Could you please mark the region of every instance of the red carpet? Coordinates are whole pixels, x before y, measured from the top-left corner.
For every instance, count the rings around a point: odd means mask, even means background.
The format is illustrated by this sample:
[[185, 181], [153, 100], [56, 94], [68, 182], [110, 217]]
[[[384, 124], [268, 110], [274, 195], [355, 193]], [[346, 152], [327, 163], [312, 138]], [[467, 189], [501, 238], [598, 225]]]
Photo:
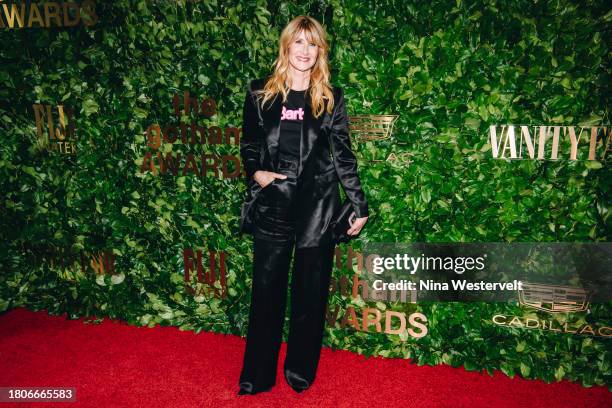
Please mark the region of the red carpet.
[[374, 406], [405, 407], [612, 407], [612, 394], [604, 387], [585, 388], [576, 383], [566, 382], [547, 384], [540, 380], [511, 379], [500, 372], [495, 372], [494, 377], [447, 366], [418, 366], [401, 359], [368, 358], [346, 351], [323, 348], [317, 378], [311, 389], [297, 395], [285, 382], [282, 372], [286, 343], [282, 345], [278, 366], [277, 385], [269, 392], [251, 396], [236, 396], [245, 340], [239, 337], [208, 333], [183, 332], [174, 327], [151, 328], [130, 326], [122, 322], [105, 319], [102, 324], [83, 324], [83, 320], [66, 320], [65, 316], [49, 316], [45, 311], [33, 312], [19, 307], [0, 316], [0, 386], [63, 386], [77, 388], [77, 402], [51, 403], [0, 403], [0, 407], [148, 407], [180, 408], [195, 407], [370, 407]]

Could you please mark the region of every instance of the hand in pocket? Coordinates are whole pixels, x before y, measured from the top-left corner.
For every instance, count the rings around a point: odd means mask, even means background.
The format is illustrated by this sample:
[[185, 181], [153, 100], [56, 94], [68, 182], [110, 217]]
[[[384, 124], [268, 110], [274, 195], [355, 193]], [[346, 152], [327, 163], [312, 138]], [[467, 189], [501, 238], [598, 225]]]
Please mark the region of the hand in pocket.
[[254, 173], [253, 177], [256, 182], [263, 188], [267, 187], [270, 184], [277, 178], [286, 180], [287, 176], [283, 174], [269, 171], [259, 170]]

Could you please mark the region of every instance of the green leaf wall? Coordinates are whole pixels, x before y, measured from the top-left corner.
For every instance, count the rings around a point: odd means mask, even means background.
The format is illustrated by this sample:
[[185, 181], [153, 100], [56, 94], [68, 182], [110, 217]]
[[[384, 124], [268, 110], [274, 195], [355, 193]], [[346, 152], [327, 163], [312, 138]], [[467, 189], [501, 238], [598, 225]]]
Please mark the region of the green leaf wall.
[[[609, 241], [610, 167], [605, 161], [493, 160], [487, 140], [490, 124], [610, 124], [610, 9], [606, 1], [374, 1], [117, 1], [97, 3], [98, 22], [93, 27], [0, 29], [0, 189], [0, 311], [19, 306], [78, 316], [115, 317], [136, 325], [174, 325], [185, 329], [246, 335], [250, 294], [251, 239], [237, 236], [239, 211], [245, 188], [241, 179], [140, 174], [140, 165], [147, 148], [143, 134], [149, 125], [173, 123], [172, 96], [188, 89], [192, 96], [209, 96], [217, 102], [218, 114], [207, 122], [223, 128], [241, 126], [242, 105], [248, 80], [268, 74], [277, 51], [278, 36], [286, 23], [297, 14], [310, 14], [326, 26], [331, 46], [332, 82], [344, 88], [350, 114], [399, 114], [391, 139], [354, 144], [372, 214], [361, 240], [395, 242], [532, 242]], [[355, 330], [351, 327], [328, 326], [326, 345], [365, 354], [412, 359], [419, 364], [445, 364], [551, 381], [566, 379], [588, 386], [596, 384], [612, 388], [609, 338], [495, 326], [491, 321], [493, 314], [524, 315], [611, 326], [610, 304], [592, 304], [589, 313], [559, 316], [524, 310], [516, 304], [452, 303], [399, 304], [380, 302], [384, 308], [410, 313], [417, 311], [427, 316], [427, 336], [417, 339]], [[183, 248], [205, 248], [226, 252], [228, 296], [191, 296], [183, 287]], [[77, 156], [59, 155], [38, 147], [33, 103], [73, 106], [77, 125]], [[46, 245], [74, 252], [112, 249], [116, 257], [116, 277], [82, 273], [77, 269], [52, 266], [29, 248]], [[330, 307], [339, 307], [341, 317], [350, 306], [358, 312], [364, 303], [336, 292], [331, 296]], [[189, 151], [238, 155], [237, 145], [206, 145]], [[401, 165], [382, 161], [391, 154], [408, 153], [412, 162]], [[353, 277], [353, 269], [335, 268], [334, 278]]]

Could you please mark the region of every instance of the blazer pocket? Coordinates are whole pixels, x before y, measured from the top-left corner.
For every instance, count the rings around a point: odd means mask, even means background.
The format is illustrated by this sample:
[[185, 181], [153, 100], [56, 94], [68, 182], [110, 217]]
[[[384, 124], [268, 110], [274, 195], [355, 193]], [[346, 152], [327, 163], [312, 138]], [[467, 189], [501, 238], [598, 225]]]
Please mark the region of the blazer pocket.
[[335, 167], [332, 163], [326, 170], [325, 170], [321, 172], [314, 175], [314, 178], [315, 182], [321, 180], [325, 180], [330, 181], [338, 178], [337, 175]]
[[264, 187], [261, 187], [260, 193], [261, 197], [261, 199], [260, 203], [264, 204], [268, 204], [274, 201], [274, 197], [275, 197], [274, 193], [272, 190], [276, 189], [276, 184], [278, 179], [275, 178], [275, 179]]
[[271, 182], [266, 185], [267, 186], [261, 187], [262, 191], [264, 191], [268, 189], [269, 187], [273, 187], [271, 186], [276, 183], [278, 179], [276, 178], [275, 178], [271, 181], [273, 182]]
[[332, 167], [325, 171], [314, 175], [314, 192], [316, 197], [321, 197], [327, 193], [332, 185], [339, 180], [335, 167]]

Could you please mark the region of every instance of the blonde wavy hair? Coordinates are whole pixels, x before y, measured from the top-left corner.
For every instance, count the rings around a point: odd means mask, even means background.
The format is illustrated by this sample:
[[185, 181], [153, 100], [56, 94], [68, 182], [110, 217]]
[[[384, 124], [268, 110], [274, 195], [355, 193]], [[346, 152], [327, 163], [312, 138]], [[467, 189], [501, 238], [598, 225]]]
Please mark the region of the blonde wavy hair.
[[320, 116], [325, 108], [324, 100], [328, 100], [327, 111], [330, 115], [333, 111], [334, 103], [332, 88], [330, 81], [330, 74], [328, 58], [329, 45], [326, 39], [326, 32], [319, 22], [312, 17], [301, 15], [291, 20], [283, 30], [279, 40], [279, 51], [278, 56], [273, 63], [274, 71], [268, 78], [263, 89], [254, 91], [254, 93], [263, 106], [269, 100], [273, 100], [278, 94], [282, 94], [282, 101], [286, 102], [289, 88], [284, 85], [288, 81], [289, 64], [289, 48], [292, 42], [303, 30], [308, 41], [318, 46], [318, 55], [310, 75], [310, 82], [307, 91], [310, 95], [312, 111], [316, 119]]

